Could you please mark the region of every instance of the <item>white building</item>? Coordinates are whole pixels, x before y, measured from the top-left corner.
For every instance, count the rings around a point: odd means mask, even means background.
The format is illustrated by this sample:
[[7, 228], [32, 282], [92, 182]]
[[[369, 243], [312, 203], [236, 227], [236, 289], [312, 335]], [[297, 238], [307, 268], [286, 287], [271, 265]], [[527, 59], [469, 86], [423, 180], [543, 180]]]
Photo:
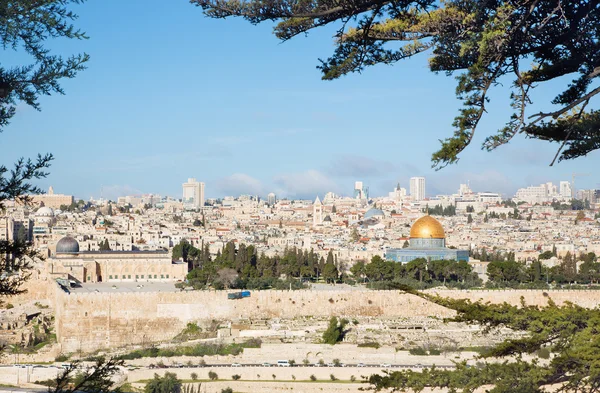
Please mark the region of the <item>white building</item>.
[[426, 186], [425, 185], [425, 177], [411, 177], [410, 180], [410, 195], [414, 201], [420, 201], [425, 199]]
[[566, 181], [560, 181], [559, 185], [560, 193], [561, 197], [568, 199], [572, 198], [572, 190], [570, 182]]
[[272, 206], [273, 205], [277, 202], [276, 194], [271, 192], [271, 193], [268, 194], [267, 199], [267, 203]]
[[194, 178], [188, 178], [188, 182], [183, 184], [183, 203], [184, 209], [189, 209], [191, 210], [201, 208], [204, 204], [204, 188], [205, 184], [203, 182], [199, 182]]
[[554, 185], [551, 181], [537, 186], [532, 186], [525, 188], [518, 189], [513, 200], [517, 202], [523, 201], [531, 204], [551, 202], [555, 200], [570, 200], [572, 196], [572, 191], [571, 184], [567, 181], [561, 181], [559, 186]]

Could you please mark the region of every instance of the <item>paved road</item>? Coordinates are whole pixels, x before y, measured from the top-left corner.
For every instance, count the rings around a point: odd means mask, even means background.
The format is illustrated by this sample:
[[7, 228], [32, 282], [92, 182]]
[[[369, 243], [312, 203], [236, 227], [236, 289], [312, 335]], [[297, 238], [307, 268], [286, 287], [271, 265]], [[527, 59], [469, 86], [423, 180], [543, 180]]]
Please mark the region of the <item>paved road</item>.
[[[338, 365], [331, 364], [319, 365], [311, 364], [307, 365], [301, 364], [297, 364], [293, 366], [288, 365], [286, 366], [279, 366], [276, 364], [271, 364], [263, 363], [259, 364], [245, 363], [243, 364], [237, 363], [231, 364], [207, 364], [200, 366], [196, 364], [189, 366], [190, 365], [178, 364], [166, 365], [163, 367], [154, 366], [149, 368], [191, 368], [204, 367], [208, 368], [213, 367], [288, 367], [315, 367], [328, 368], [343, 367], [366, 368], [425, 368], [430, 367], [433, 365], [413, 364], [389, 364], [385, 363], [381, 364], [364, 364], [360, 363], [356, 364], [346, 364], [342, 363]], [[451, 369], [456, 367], [453, 365], [435, 365], [436, 368]]]

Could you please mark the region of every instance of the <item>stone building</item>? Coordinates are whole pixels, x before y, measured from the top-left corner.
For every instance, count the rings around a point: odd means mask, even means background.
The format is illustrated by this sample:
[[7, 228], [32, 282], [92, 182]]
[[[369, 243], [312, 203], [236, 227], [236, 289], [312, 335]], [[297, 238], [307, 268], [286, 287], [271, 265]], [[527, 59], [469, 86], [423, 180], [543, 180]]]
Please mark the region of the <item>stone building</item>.
[[170, 254], [165, 251], [80, 251], [79, 244], [76, 239], [68, 236], [59, 240], [56, 246], [56, 254], [45, 260], [47, 272], [51, 275], [68, 275], [71, 279], [75, 279], [82, 283], [88, 282], [159, 281], [171, 281], [184, 280], [187, 273], [187, 263], [179, 262], [172, 262]]

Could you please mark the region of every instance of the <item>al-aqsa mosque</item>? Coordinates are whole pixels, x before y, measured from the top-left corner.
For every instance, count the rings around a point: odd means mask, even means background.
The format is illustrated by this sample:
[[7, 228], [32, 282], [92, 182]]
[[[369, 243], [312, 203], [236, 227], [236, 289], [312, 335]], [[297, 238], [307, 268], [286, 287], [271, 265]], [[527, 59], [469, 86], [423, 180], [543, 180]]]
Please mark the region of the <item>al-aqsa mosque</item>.
[[443, 260], [469, 261], [469, 250], [460, 250], [447, 248], [445, 242], [445, 232], [440, 222], [431, 216], [427, 215], [420, 218], [412, 225], [410, 233], [410, 246], [406, 248], [395, 248], [387, 249], [385, 256], [386, 259], [398, 262], [406, 263], [419, 258], [424, 258], [428, 260]]

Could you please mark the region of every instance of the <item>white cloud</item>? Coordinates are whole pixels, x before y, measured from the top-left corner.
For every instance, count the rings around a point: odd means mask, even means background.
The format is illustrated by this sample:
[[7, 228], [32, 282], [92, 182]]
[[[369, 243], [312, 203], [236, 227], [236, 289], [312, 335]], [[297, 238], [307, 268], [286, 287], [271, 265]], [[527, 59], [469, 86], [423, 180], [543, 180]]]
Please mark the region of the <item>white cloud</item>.
[[320, 171], [314, 170], [310, 170], [303, 172], [282, 174], [275, 177], [273, 182], [278, 186], [277, 194], [283, 197], [312, 198], [316, 195], [322, 195], [330, 191], [339, 193], [341, 189], [334, 181]]
[[378, 160], [363, 156], [355, 155], [344, 155], [335, 159], [326, 170], [328, 174], [335, 176], [341, 176], [357, 178], [365, 178], [375, 176], [388, 175], [396, 170], [395, 166], [391, 163], [387, 161]]
[[261, 181], [246, 174], [241, 173], [237, 173], [221, 179], [216, 182], [216, 186], [219, 191], [224, 194], [227, 195], [237, 196], [241, 194], [264, 195], [264, 187]]
[[120, 196], [137, 195], [143, 194], [144, 193], [140, 190], [129, 185], [110, 185], [108, 186], [103, 186], [100, 193], [104, 199], [116, 201]]

